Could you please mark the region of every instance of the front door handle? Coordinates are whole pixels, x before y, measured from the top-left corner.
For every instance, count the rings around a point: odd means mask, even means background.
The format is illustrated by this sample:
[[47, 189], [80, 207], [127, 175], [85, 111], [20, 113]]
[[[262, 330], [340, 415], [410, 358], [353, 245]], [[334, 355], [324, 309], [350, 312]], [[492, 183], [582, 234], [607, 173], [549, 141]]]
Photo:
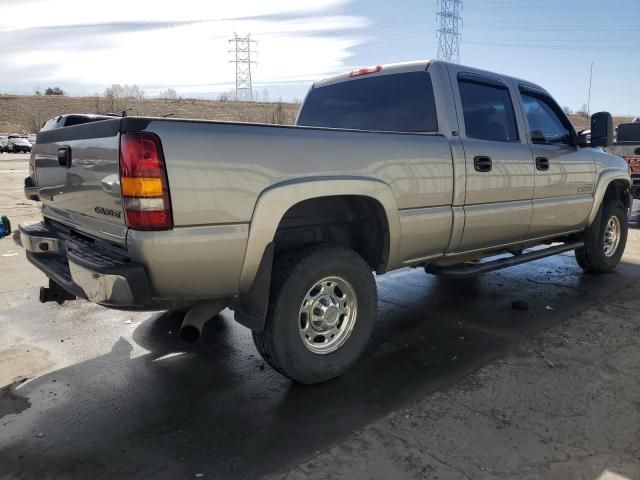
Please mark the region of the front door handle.
[[544, 157], [537, 157], [535, 161], [536, 163], [536, 168], [541, 171], [545, 171], [549, 170], [550, 163], [548, 158]]
[[475, 156], [474, 159], [474, 167], [476, 171], [481, 172], [488, 172], [492, 170], [492, 161], [490, 157], [486, 156]]

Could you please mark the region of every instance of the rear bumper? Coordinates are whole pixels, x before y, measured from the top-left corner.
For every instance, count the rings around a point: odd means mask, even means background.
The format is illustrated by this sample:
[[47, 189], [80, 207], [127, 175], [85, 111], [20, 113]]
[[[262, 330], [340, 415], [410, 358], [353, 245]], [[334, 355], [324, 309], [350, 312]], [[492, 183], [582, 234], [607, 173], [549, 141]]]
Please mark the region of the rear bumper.
[[117, 252], [97, 243], [76, 237], [47, 223], [39, 222], [21, 224], [19, 228], [22, 244], [26, 251], [28, 260], [71, 294], [108, 307], [141, 308], [151, 304], [151, 293], [149, 281], [145, 268], [141, 265], [131, 261], [124, 252]]

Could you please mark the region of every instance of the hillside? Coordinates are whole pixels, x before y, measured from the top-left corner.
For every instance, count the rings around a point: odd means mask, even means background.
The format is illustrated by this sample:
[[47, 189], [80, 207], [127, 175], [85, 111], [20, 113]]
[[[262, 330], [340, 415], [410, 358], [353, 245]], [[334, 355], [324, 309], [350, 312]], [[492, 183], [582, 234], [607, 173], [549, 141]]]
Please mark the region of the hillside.
[[[15, 133], [35, 133], [45, 121], [59, 115], [69, 113], [118, 113], [126, 109], [129, 115], [156, 116], [171, 116], [179, 118], [186, 118], [284, 124], [292, 124], [300, 105], [288, 103], [268, 103], [181, 99], [176, 100], [160, 99], [110, 99], [103, 97], [32, 96], [0, 96], [0, 132]], [[584, 116], [570, 115], [574, 125], [579, 129], [588, 129], [589, 120]], [[614, 117], [615, 124], [631, 120], [628, 117]]]
[[156, 116], [169, 116], [184, 118], [287, 124], [293, 123], [299, 107], [297, 104], [277, 103], [240, 102], [184, 99], [175, 100], [159, 99], [125, 99], [113, 100], [102, 97], [32, 96], [0, 96], [0, 132], [15, 133], [29, 133], [37, 131], [46, 120], [67, 113], [118, 113], [127, 108], [129, 115]]

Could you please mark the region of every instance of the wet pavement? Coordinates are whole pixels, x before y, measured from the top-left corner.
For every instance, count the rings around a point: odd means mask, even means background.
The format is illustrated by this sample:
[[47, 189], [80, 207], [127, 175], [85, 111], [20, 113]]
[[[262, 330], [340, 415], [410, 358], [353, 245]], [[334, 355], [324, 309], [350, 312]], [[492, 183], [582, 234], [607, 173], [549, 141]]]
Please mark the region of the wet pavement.
[[[521, 342], [593, 306], [640, 279], [639, 231], [631, 232], [628, 253], [615, 273], [603, 276], [583, 275], [571, 253], [463, 281], [432, 277], [417, 269], [406, 269], [377, 278], [380, 298], [378, 320], [371, 344], [355, 367], [339, 379], [312, 388], [295, 385], [266, 366], [255, 350], [249, 331], [235, 323], [228, 309], [207, 325], [201, 343], [186, 346], [177, 336], [180, 314], [113, 312], [82, 301], [63, 305], [39, 305], [35, 288], [0, 294], [0, 365], [7, 367], [0, 371], [0, 394], [0, 478], [201, 478], [253, 478], [286, 470], [328, 449], [381, 418], [461, 382], [469, 374], [516, 349]], [[513, 300], [527, 301], [528, 311], [511, 308]]]

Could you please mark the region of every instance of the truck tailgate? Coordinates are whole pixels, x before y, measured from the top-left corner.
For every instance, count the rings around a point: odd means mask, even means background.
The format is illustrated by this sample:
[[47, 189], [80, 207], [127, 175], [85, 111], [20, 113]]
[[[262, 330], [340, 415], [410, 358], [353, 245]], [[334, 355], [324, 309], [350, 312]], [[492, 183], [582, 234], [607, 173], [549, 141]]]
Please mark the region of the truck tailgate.
[[33, 154], [36, 180], [39, 195], [42, 201], [44, 216], [72, 226], [76, 229], [97, 237], [119, 244], [124, 244], [127, 230], [122, 207], [119, 176], [119, 153], [120, 119], [118, 118], [56, 129], [43, 131], [38, 134]]

